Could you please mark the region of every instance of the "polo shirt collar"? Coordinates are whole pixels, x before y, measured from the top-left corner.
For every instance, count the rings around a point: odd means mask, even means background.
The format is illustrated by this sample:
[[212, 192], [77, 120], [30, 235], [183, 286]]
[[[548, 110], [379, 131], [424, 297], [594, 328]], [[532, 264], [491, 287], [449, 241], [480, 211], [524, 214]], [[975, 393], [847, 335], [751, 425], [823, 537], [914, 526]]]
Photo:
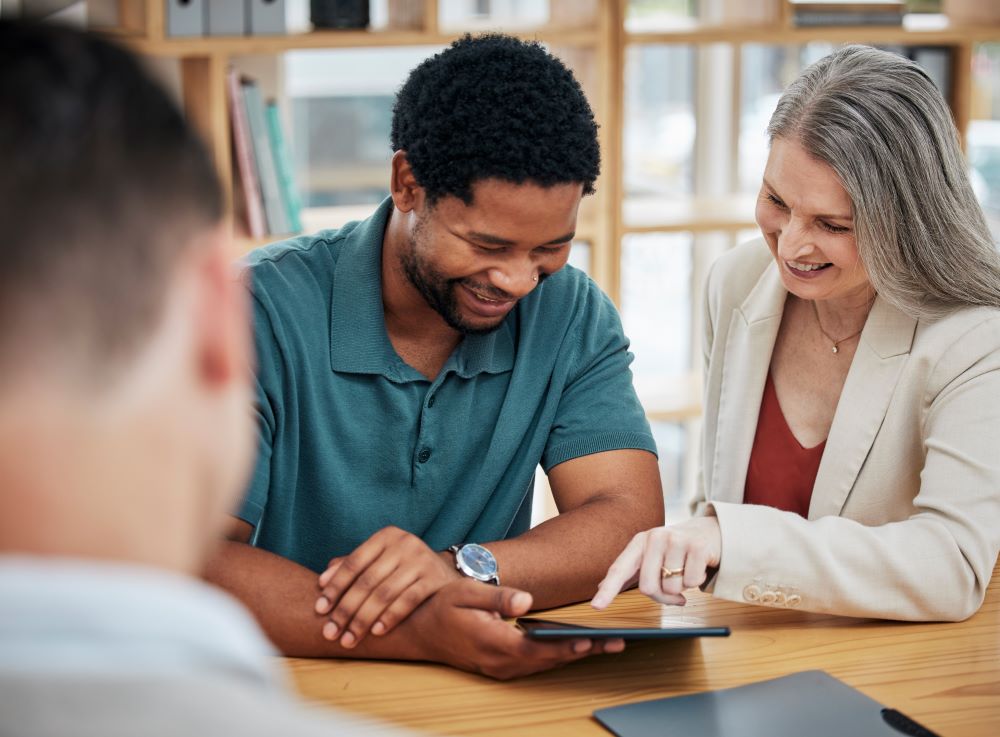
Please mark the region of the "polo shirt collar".
[[[398, 357], [389, 339], [385, 325], [382, 297], [381, 260], [384, 234], [393, 206], [392, 198], [387, 198], [368, 219], [358, 224], [345, 238], [334, 271], [330, 321], [330, 353], [332, 370], [337, 372], [381, 375], [398, 383], [427, 379]], [[453, 371], [466, 379], [481, 373], [503, 373], [512, 370], [514, 361], [514, 322], [520, 306], [516, 306], [499, 329], [486, 335], [466, 336], [444, 366], [443, 373]]]
[[515, 306], [498, 329], [486, 335], [468, 335], [463, 338], [456, 351], [445, 365], [445, 372], [450, 368], [464, 378], [470, 378], [481, 373], [499, 374], [512, 371], [514, 362], [513, 322], [519, 306]]

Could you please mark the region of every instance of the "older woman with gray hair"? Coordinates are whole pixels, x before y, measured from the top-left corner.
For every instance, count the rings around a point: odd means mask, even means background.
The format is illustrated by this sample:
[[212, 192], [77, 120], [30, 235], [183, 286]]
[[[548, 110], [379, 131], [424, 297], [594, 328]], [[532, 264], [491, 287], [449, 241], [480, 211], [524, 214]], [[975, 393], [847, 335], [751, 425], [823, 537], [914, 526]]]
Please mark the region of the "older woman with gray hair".
[[872, 48], [849, 45], [811, 65], [784, 93], [769, 124], [770, 150], [755, 213], [764, 238], [731, 250], [714, 265], [706, 286], [703, 466], [692, 519], [638, 534], [610, 568], [592, 603], [603, 609], [623, 587], [637, 581], [642, 592], [663, 603], [684, 604], [683, 589], [700, 586], [724, 599], [844, 615], [909, 620], [962, 620], [981, 606], [1000, 548], [1000, 260], [971, 188], [950, 111], [927, 75], [911, 61]]

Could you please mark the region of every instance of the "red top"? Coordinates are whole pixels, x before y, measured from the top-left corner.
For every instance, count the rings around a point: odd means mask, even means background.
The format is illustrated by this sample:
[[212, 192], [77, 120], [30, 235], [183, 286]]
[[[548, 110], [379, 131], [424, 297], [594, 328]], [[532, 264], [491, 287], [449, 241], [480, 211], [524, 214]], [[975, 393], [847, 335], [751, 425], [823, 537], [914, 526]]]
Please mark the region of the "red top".
[[780, 407], [770, 372], [767, 377], [753, 446], [749, 462], [744, 494], [744, 503], [769, 506], [807, 516], [814, 484], [825, 446], [825, 440], [813, 448], [803, 448], [790, 430]]

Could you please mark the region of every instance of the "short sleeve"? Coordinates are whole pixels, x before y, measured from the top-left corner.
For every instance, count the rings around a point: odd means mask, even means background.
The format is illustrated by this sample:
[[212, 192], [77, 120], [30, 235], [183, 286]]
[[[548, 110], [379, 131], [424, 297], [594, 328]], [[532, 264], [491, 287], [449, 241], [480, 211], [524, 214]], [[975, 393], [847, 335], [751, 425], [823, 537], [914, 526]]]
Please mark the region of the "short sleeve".
[[633, 359], [618, 313], [611, 301], [590, 281], [583, 304], [573, 321], [558, 375], [564, 381], [557, 411], [542, 458], [542, 466], [546, 472], [556, 465], [574, 458], [610, 450], [639, 449], [656, 454], [656, 448], [648, 422], [634, 389], [630, 365]]
[[252, 412], [257, 428], [258, 447], [257, 456], [250, 482], [236, 516], [257, 528], [263, 518], [269, 495], [272, 453], [276, 427], [277, 408], [280, 400], [280, 372], [278, 367], [277, 344], [266, 310], [259, 300], [253, 295], [254, 344], [256, 353], [255, 374], [255, 398]]

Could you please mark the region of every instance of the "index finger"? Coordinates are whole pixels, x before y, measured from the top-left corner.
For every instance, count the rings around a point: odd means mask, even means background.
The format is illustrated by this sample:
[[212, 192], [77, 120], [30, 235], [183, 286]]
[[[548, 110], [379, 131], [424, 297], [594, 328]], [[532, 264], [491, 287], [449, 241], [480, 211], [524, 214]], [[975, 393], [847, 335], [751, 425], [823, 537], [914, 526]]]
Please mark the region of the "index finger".
[[646, 533], [640, 533], [634, 537], [610, 567], [605, 577], [599, 585], [597, 592], [591, 601], [591, 605], [597, 609], [602, 609], [608, 606], [614, 598], [638, 572], [641, 564]]

